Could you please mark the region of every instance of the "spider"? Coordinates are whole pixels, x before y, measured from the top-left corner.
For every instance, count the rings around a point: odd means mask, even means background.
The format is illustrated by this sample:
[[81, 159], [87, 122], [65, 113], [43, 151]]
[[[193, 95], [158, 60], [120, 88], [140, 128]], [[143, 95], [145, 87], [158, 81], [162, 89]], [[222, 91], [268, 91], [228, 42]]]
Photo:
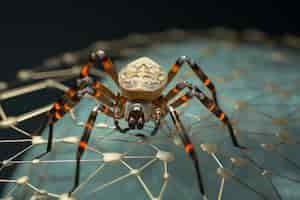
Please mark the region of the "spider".
[[[52, 148], [53, 130], [55, 123], [79, 103], [82, 97], [87, 94], [92, 96], [97, 102], [96, 106], [92, 109], [85, 125], [83, 134], [79, 142], [76, 155], [76, 167], [74, 185], [68, 194], [71, 196], [73, 191], [78, 187], [80, 178], [80, 162], [83, 155], [88, 146], [88, 142], [97, 117], [98, 113], [102, 113], [114, 119], [115, 129], [125, 134], [128, 130], [139, 129], [143, 129], [145, 122], [153, 121], [155, 125], [150, 134], [152, 137], [156, 134], [161, 124], [161, 120], [169, 114], [182, 141], [185, 150], [192, 160], [196, 173], [197, 184], [203, 199], [207, 199], [207, 195], [204, 188], [197, 155], [191, 140], [181, 120], [176, 108], [187, 102], [194, 97], [221, 121], [227, 126], [233, 145], [241, 149], [246, 149], [246, 147], [239, 145], [228, 116], [220, 109], [217, 99], [216, 90], [212, 82], [202, 70], [199, 65], [193, 62], [189, 57], [183, 56], [179, 57], [173, 65], [168, 73], [163, 70], [161, 66], [149, 58], [143, 57], [137, 59], [130, 63], [118, 73], [117, 72], [109, 56], [102, 50], [96, 50], [89, 55], [89, 61], [83, 65], [79, 77], [74, 85], [60, 98], [53, 105], [48, 114], [47, 120], [43, 127], [49, 126], [47, 148], [45, 152], [36, 157], [38, 159], [50, 152]], [[166, 95], [162, 95], [162, 92], [175, 76], [185, 62], [190, 67], [197, 76], [210, 91], [212, 97], [209, 97], [196, 86], [185, 81], [177, 83]], [[105, 72], [109, 75], [119, 88], [121, 93], [114, 94], [111, 90], [100, 82], [90, 77], [89, 72], [91, 68], [101, 64]], [[119, 122], [123, 117], [128, 123], [128, 127], [124, 128], [120, 127]], [[176, 96], [184, 89], [188, 90], [185, 94], [175, 100]]]

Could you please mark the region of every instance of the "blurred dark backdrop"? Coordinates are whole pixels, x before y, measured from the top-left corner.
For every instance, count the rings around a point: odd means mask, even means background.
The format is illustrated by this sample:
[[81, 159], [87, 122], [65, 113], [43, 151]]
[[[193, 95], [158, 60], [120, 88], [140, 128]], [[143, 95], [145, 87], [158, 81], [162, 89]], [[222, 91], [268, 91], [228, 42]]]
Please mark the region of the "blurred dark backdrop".
[[107, 1], [102, 0], [96, 1], [76, 1], [66, 0], [64, 1], [5, 1], [0, 3], [0, 47], [1, 69], [5, 71], [0, 76], [0, 80], [5, 80], [11, 78], [14, 74], [16, 69], [23, 67], [29, 68], [41, 63], [46, 58], [68, 50], [74, 50], [85, 47], [96, 40], [103, 39], [107, 39], [124, 36], [132, 32], [162, 31], [171, 28], [198, 29], [214, 26], [223, 26], [236, 29], [255, 28], [266, 32], [270, 34], [281, 34], [288, 33], [299, 34], [299, 16], [296, 5], [286, 1], [260, 1], [256, 0], [246, 1], [235, 1], [231, 2], [227, 1], [206, 0], [189, 2], [190, 1], [162, 1], [158, 2], [142, 0], [138, 1], [133, 0]]

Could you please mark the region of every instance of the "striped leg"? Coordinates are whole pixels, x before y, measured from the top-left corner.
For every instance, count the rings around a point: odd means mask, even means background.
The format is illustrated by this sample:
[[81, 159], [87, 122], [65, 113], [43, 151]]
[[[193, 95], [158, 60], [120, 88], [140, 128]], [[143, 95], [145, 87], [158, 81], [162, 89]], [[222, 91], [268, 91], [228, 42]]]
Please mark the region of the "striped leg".
[[186, 88], [191, 89], [193, 88], [192, 85], [185, 81], [184, 82], [180, 82], [175, 85], [175, 87], [174, 87], [163, 97], [164, 101], [168, 102], [174, 98], [176, 96], [184, 89]]
[[193, 147], [193, 145], [182, 123], [176, 110], [171, 106], [169, 106], [169, 112], [171, 116], [173, 122], [175, 126], [184, 145], [185, 151], [188, 153], [192, 160], [194, 164], [194, 169], [195, 167], [196, 173], [197, 181], [200, 192], [203, 198], [203, 200], [207, 200], [207, 196], [205, 192], [199, 165], [199, 163], [196, 152]]
[[[59, 120], [67, 113], [76, 105], [77, 105], [84, 93], [92, 93], [91, 95], [100, 101], [112, 106], [113, 104], [111, 100], [117, 101], [117, 97], [105, 86], [98, 81], [96, 81], [92, 84], [92, 80], [89, 79], [89, 71], [96, 63], [99, 59], [102, 64], [106, 73], [108, 73], [116, 83], [118, 86], [118, 78], [116, 70], [114, 68], [110, 58], [103, 51], [99, 50], [98, 51], [91, 53], [89, 59], [88, 63], [83, 66], [80, 73], [80, 78], [76, 81], [78, 81], [77, 86], [72, 88], [60, 99], [54, 103], [53, 108], [49, 111], [48, 116], [48, 120], [43, 123], [42, 128], [43, 128], [49, 125], [48, 141], [47, 146], [47, 151], [35, 157], [37, 160], [44, 156], [50, 152], [52, 148], [53, 136], [53, 128], [55, 123]], [[106, 111], [109, 112], [109, 110]]]
[[88, 142], [98, 114], [98, 112], [102, 112], [109, 116], [111, 116], [114, 114], [113, 113], [108, 106], [102, 105], [97, 105], [92, 111], [90, 114], [88, 119], [85, 125], [85, 128], [82, 136], [79, 142], [79, 143], [76, 155], [76, 167], [75, 176], [74, 185], [70, 192], [69, 193], [69, 197], [75, 191], [79, 184], [80, 176], [80, 162], [83, 155], [85, 151], [88, 147]]
[[[42, 157], [46, 155], [52, 150], [53, 134], [53, 130], [55, 123], [59, 120], [75, 106], [79, 103], [80, 99], [84, 94], [84, 93], [88, 93], [99, 101], [111, 106], [113, 104], [110, 98], [112, 97], [115, 101], [117, 100], [113, 93], [107, 88], [99, 82], [97, 81], [91, 86], [93, 87], [87, 86], [79, 91], [77, 88], [70, 88], [68, 92], [64, 95], [56, 102], [54, 103], [52, 108], [48, 113], [48, 120], [44, 122], [40, 130], [41, 132], [45, 126], [49, 125], [48, 140], [46, 152], [44, 152], [34, 158], [39, 159]], [[105, 111], [108, 115], [113, 116], [113, 114], [111, 110], [107, 107]], [[87, 89], [90, 88], [91, 90]], [[107, 97], [109, 98], [104, 98]]]
[[99, 81], [95, 81], [94, 85], [93, 86], [96, 90], [100, 91], [107, 97], [115, 101], [117, 101], [118, 100], [116, 95], [113, 92], [100, 82]]
[[[80, 99], [77, 95], [78, 90], [74, 88], [70, 88], [66, 94], [61, 97], [58, 101], [54, 103], [52, 108], [51, 109], [48, 113], [48, 119], [43, 123], [45, 124], [41, 126], [45, 127], [49, 125], [48, 140], [46, 152], [44, 152], [41, 154], [35, 157], [35, 159], [39, 159], [44, 156], [48, 154], [52, 149], [53, 136], [53, 132], [54, 124], [59, 120], [75, 106], [80, 100]], [[39, 130], [43, 132], [43, 128]]]
[[188, 65], [202, 82], [208, 88], [212, 95], [212, 99], [213, 99], [216, 105], [218, 105], [216, 90], [214, 85], [212, 82], [197, 63], [193, 62], [190, 58], [185, 56], [180, 56], [176, 61], [172, 66], [172, 67], [168, 74], [168, 83], [170, 83], [173, 79], [177, 73], [184, 63], [187, 63]]
[[118, 102], [118, 98], [113, 92], [100, 82], [99, 81], [95, 81], [92, 87], [93, 94], [91, 95], [94, 97], [99, 101], [102, 102], [111, 107], [115, 104], [114, 103]]
[[234, 146], [244, 150], [248, 149], [247, 148], [239, 144], [237, 139], [235, 135], [234, 136], [234, 131], [231, 123], [228, 117], [213, 100], [208, 97], [197, 87], [191, 87], [189, 92], [188, 92], [170, 104], [171, 107], [176, 108], [180, 106], [188, 101], [192, 98], [195, 97], [211, 112], [221, 121], [227, 126], [232, 142]]
[[116, 71], [110, 58], [110, 57], [107, 56], [103, 50], [98, 50], [96, 51], [91, 53], [89, 57], [89, 62], [82, 67], [80, 75], [80, 78], [83, 79], [89, 76], [89, 73], [90, 69], [96, 65], [98, 61], [100, 61], [103, 67], [105, 72], [110, 75], [114, 82], [118, 85], [119, 85], [118, 79], [118, 75]]

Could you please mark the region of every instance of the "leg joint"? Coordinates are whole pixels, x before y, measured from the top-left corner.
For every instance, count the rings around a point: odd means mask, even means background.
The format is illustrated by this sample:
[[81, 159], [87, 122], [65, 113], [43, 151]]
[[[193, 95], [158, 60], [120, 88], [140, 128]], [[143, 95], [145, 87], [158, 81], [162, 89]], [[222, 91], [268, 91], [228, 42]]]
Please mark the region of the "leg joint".
[[186, 56], [181, 56], [176, 60], [176, 64], [180, 65], [180, 66], [184, 64], [185, 62], [189, 64], [193, 63], [192, 62], [191, 58], [190, 58]]

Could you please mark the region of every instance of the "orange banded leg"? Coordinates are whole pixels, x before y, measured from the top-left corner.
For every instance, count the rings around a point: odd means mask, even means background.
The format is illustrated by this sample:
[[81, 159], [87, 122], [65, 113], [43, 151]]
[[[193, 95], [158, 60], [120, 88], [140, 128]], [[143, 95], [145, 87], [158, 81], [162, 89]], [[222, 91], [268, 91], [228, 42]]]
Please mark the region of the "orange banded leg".
[[81, 69], [80, 76], [80, 78], [85, 78], [89, 76], [90, 71], [93, 66], [94, 68], [95, 62], [93, 60], [89, 60], [88, 63], [84, 64]]
[[115, 101], [117, 101], [117, 98], [115, 94], [108, 88], [100, 82], [99, 81], [95, 81], [95, 83], [93, 85], [94, 88], [99, 91], [102, 91], [103, 94], [111, 99]]
[[200, 169], [199, 163], [196, 152], [190, 139], [182, 123], [176, 110], [171, 106], [169, 106], [169, 112], [173, 122], [184, 145], [184, 150], [185, 148], [186, 153], [188, 153], [193, 162], [196, 173], [198, 187], [201, 194], [204, 200], [207, 200], [207, 196], [205, 192], [204, 186]]
[[69, 191], [69, 196], [71, 196], [72, 192], [77, 188], [79, 184], [80, 174], [80, 162], [83, 155], [85, 151], [88, 147], [88, 142], [97, 117], [99, 109], [99, 108], [97, 105], [90, 114], [88, 119], [85, 125], [84, 131], [79, 143], [76, 155], [76, 167], [75, 176], [74, 185], [70, 192]]
[[195, 95], [198, 100], [211, 112], [222, 122], [227, 126], [232, 142], [234, 146], [244, 150], [248, 148], [245, 147], [240, 145], [234, 133], [234, 131], [231, 123], [228, 117], [215, 102], [206, 96], [199, 88], [195, 88]]
[[112, 62], [111, 58], [107, 55], [106, 54], [103, 50], [96, 50], [95, 52], [91, 53], [90, 58], [90, 60], [96, 63], [98, 61], [100, 61], [103, 67], [105, 72], [111, 76], [111, 77], [118, 86], [119, 84], [118, 79], [118, 75], [116, 70]]
[[119, 85], [118, 79], [118, 75], [116, 69], [115, 69], [111, 60], [109, 56], [107, 56], [103, 50], [95, 50], [97, 51], [93, 52], [89, 55], [89, 59], [88, 63], [84, 64], [81, 69], [80, 76], [81, 79], [87, 78], [89, 75], [91, 69], [97, 65], [98, 60], [102, 65], [106, 73], [109, 74], [116, 84]]
[[192, 93], [192, 91], [187, 92], [187, 93], [176, 100], [172, 103], [169, 105], [175, 108], [179, 107], [181, 105], [189, 100], [195, 96], [207, 109], [211, 112], [221, 121], [227, 126], [230, 136], [231, 139], [234, 146], [239, 148], [242, 149], [246, 149], [246, 147], [244, 147], [239, 144], [237, 139], [235, 135], [234, 136], [234, 131], [231, 123], [228, 117], [213, 100], [206, 96], [199, 88], [195, 87]]
[[177, 83], [166, 95], [165, 97], [164, 95], [164, 100], [168, 102], [169, 101], [171, 100], [184, 89], [186, 88], [190, 88], [191, 86], [189, 83], [185, 82], [179, 82], [181, 83]]
[[48, 118], [44, 123], [39, 131], [43, 131], [46, 126], [49, 125], [48, 138], [47, 147], [46, 151], [39, 155], [35, 157], [35, 159], [39, 159], [49, 153], [52, 149], [53, 136], [53, 132], [54, 124], [59, 120], [75, 106], [80, 100], [80, 99], [77, 95], [77, 90], [74, 88], [70, 88], [65, 95], [62, 96], [61, 99], [54, 103], [52, 108], [51, 109], [48, 113]]
[[190, 92], [188, 92], [180, 97], [181, 98], [176, 99], [175, 101], [170, 104], [170, 106], [174, 107], [175, 108], [176, 108], [187, 102], [192, 98], [193, 98], [193, 96], [192, 92], [188, 91]]
[[80, 176], [80, 162], [83, 155], [85, 151], [88, 147], [88, 142], [93, 128], [95, 124], [96, 119], [99, 111], [109, 116], [113, 117], [113, 113], [109, 107], [105, 105], [97, 105], [90, 114], [88, 119], [85, 125], [85, 128], [82, 136], [79, 142], [79, 143], [76, 155], [76, 167], [75, 176], [74, 185], [70, 192], [69, 193], [69, 197], [75, 191], [79, 184]]
[[193, 62], [190, 58], [185, 56], [180, 56], [172, 66], [171, 69], [168, 74], [168, 83], [170, 83], [173, 79], [177, 73], [181, 68], [184, 63], [187, 63], [188, 65], [202, 82], [208, 88], [212, 95], [212, 97], [216, 104], [218, 105], [216, 90], [214, 85], [212, 82], [197, 63]]
[[118, 102], [118, 97], [109, 89], [104, 85], [98, 81], [95, 81], [92, 87], [93, 87], [94, 93], [92, 95], [98, 100], [111, 107], [114, 106], [115, 103]]

